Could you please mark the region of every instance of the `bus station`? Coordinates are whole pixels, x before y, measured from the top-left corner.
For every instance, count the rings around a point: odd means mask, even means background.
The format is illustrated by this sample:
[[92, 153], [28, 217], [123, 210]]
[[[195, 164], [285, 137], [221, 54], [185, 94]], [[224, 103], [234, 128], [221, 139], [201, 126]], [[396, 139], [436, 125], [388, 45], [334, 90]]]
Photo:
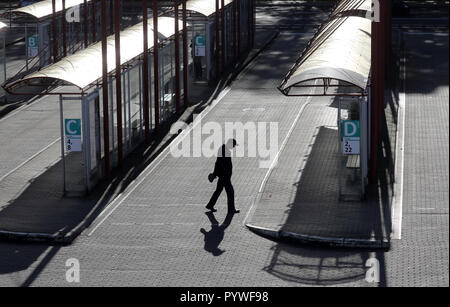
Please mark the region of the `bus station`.
[[[281, 305], [280, 297], [298, 300], [298, 287], [448, 287], [449, 277], [449, 134], [448, 1], [374, 0], [64, 0], [0, 1], [0, 287], [79, 287], [157, 287], [150, 295], [167, 303], [215, 303], [264, 302]], [[234, 298], [224, 301], [223, 290]], [[281, 297], [272, 287], [283, 288]]]

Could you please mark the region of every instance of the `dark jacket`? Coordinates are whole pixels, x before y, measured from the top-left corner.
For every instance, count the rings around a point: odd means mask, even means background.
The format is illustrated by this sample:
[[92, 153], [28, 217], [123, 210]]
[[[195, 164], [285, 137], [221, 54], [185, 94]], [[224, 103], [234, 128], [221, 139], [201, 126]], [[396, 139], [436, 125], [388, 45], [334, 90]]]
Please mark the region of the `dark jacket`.
[[227, 149], [225, 145], [221, 145], [223, 146], [219, 149], [217, 158], [213, 174], [214, 175], [220, 178], [231, 178], [232, 174], [232, 168], [231, 151]]

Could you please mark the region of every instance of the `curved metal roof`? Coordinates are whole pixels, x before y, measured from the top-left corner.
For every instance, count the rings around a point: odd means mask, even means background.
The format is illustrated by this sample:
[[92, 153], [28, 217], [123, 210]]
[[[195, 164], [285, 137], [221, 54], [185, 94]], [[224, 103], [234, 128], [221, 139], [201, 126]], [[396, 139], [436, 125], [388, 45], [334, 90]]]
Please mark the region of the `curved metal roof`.
[[[211, 16], [212, 15], [216, 12], [216, 1], [214, 0], [189, 0], [186, 4], [186, 8], [187, 10], [196, 12], [207, 17]], [[225, 0], [224, 2], [224, 6], [226, 6], [234, 1], [232, 0]], [[221, 0], [219, 0], [219, 10], [220, 8], [221, 10], [222, 6]], [[182, 5], [180, 5], [180, 9], [182, 9]]]
[[342, 15], [357, 11], [370, 12], [372, 11], [372, 0], [342, 0], [336, 7], [332, 14], [332, 16], [337, 15]]
[[[30, 85], [37, 86], [48, 86], [56, 81], [58, 85], [75, 86], [82, 91], [97, 82], [102, 76], [102, 54], [101, 41], [87, 48], [65, 58], [56, 63], [5, 86], [5, 90], [11, 93], [20, 93], [20, 87], [26, 88]], [[143, 53], [143, 23], [140, 23], [121, 32], [120, 36], [121, 42], [121, 63], [122, 65], [134, 59]], [[159, 17], [158, 20], [159, 25], [158, 29], [160, 35], [159, 42], [175, 34], [175, 19], [170, 17]], [[112, 35], [107, 38], [107, 68], [109, 73], [115, 70], [115, 37]], [[150, 31], [154, 19], [149, 19], [148, 22], [149, 27], [148, 36], [149, 49], [153, 47], [153, 31]], [[182, 30], [182, 25], [179, 29]]]
[[[37, 19], [41, 19], [52, 15], [52, 0], [44, 0], [33, 4], [7, 12], [6, 14], [11, 14], [14, 16], [19, 16], [21, 15], [30, 16]], [[79, 5], [84, 3], [84, 0], [66, 0], [65, 5], [66, 9]], [[55, 0], [55, 9], [57, 13], [62, 11], [62, 0]], [[92, 0], [87, 0], [88, 3]]]
[[[310, 85], [310, 81], [321, 80], [335, 80], [350, 86], [356, 87], [361, 94], [365, 92], [371, 65], [371, 20], [352, 16], [348, 17], [338, 18], [331, 21], [325, 26], [310, 44], [311, 47], [305, 51], [300, 59], [292, 69], [279, 88], [284, 94], [288, 95], [292, 88], [299, 87], [306, 87]], [[324, 88], [328, 83], [324, 82]]]

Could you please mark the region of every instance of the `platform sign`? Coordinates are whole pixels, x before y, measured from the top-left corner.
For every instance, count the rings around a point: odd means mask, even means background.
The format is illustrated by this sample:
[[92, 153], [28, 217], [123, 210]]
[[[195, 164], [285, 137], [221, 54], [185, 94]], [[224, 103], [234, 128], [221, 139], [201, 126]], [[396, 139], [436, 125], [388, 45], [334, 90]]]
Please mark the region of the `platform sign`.
[[33, 58], [37, 56], [39, 52], [39, 40], [37, 35], [35, 35], [27, 38], [27, 42], [28, 58]]
[[82, 150], [81, 131], [81, 120], [79, 119], [65, 119], [65, 147], [67, 152], [81, 152]]
[[197, 56], [203, 57], [206, 55], [205, 36], [203, 35], [196, 35], [195, 38], [194, 43], [195, 51], [194, 55]]
[[347, 120], [349, 121], [343, 121], [342, 124], [343, 149], [343, 155], [360, 155], [360, 121], [353, 121]]

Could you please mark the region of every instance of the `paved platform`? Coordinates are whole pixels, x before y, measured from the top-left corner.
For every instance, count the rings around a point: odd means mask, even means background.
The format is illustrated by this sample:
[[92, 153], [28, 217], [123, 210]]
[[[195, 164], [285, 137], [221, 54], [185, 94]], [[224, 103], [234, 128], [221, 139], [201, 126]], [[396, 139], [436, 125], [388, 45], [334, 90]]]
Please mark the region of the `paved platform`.
[[[116, 171], [111, 183], [101, 182], [91, 194], [86, 197], [70, 197], [63, 195], [62, 165], [61, 160], [59, 129], [59, 104], [57, 96], [44, 96], [0, 119], [0, 141], [9, 146], [0, 151], [0, 238], [17, 240], [45, 241], [71, 243], [95, 218], [101, 209], [123, 191], [126, 187], [159, 153], [163, 147], [169, 144], [174, 136], [166, 135], [168, 127], [162, 127], [160, 135], [155, 135], [150, 146], [142, 145], [127, 159], [123, 171]], [[216, 83], [210, 85], [200, 84], [190, 84], [190, 106], [180, 118], [186, 122], [192, 121], [192, 114], [208, 106], [233, 79], [275, 38], [278, 32], [274, 31], [267, 31], [258, 34], [255, 41], [255, 47], [240, 63], [235, 70], [231, 69], [225, 73], [223, 78]], [[79, 104], [68, 104], [64, 110], [77, 112]], [[66, 166], [66, 171], [73, 171]]]
[[[338, 140], [337, 109], [332, 106], [333, 99], [313, 98], [305, 107], [286, 142], [286, 146], [281, 150], [277, 166], [267, 173], [266, 181], [262, 183], [251, 214], [246, 222], [246, 226], [254, 232], [276, 239], [287, 239], [304, 243], [351, 247], [388, 248], [390, 239], [390, 222], [383, 219], [390, 208], [390, 197], [381, 198], [382, 190], [388, 188], [381, 185], [371, 187], [366, 200], [339, 200], [339, 173], [338, 168], [340, 156]], [[351, 174], [343, 168], [343, 183], [348, 185], [355, 195], [360, 192], [360, 180], [352, 181]]]

